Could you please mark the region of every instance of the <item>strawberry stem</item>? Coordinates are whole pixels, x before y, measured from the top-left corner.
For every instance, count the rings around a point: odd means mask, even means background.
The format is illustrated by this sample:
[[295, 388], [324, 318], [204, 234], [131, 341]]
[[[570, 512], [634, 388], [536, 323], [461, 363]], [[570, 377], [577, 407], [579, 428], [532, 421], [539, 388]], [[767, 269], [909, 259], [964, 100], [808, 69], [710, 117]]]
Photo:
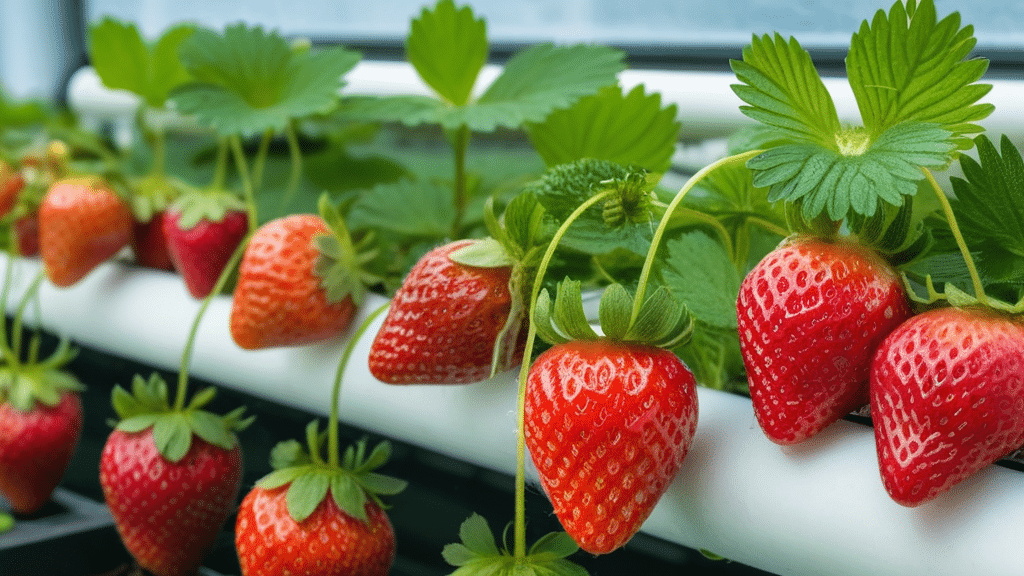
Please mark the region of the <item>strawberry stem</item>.
[[259, 145], [256, 156], [253, 162], [252, 177], [253, 184], [256, 189], [262, 187], [263, 176], [267, 158], [269, 153], [269, 148], [274, 134], [272, 129], [267, 129], [264, 132]]
[[174, 411], [179, 412], [183, 410], [185, 406], [187, 385], [189, 376], [189, 368], [193, 350], [200, 323], [213, 299], [220, 294], [232, 272], [238, 264], [247, 246], [251, 235], [250, 231], [242, 240], [236, 248], [215, 283], [209, 294], [203, 299], [192, 325], [183, 352], [178, 377]]
[[12, 325], [11, 347], [15, 364], [20, 363], [21, 342], [23, 326], [23, 317], [29, 303], [37, 293], [45, 277], [45, 272], [42, 268], [36, 275], [32, 283], [26, 291], [21, 300], [15, 313]]
[[950, 226], [951, 232], [963, 257], [971, 278], [975, 295], [979, 303], [988, 306], [988, 299], [984, 291], [984, 287], [974, 261], [963, 237], [948, 199], [931, 172], [926, 168], [922, 168], [924, 175], [935, 193], [943, 212], [945, 218]]
[[687, 180], [669, 204], [653, 235], [650, 248], [640, 275], [634, 299], [630, 322], [634, 322], [639, 315], [657, 250], [674, 212], [689, 191], [709, 174], [721, 167], [746, 161], [763, 152], [762, 150], [753, 150], [739, 154], [726, 157], [706, 166], [697, 172]]
[[224, 190], [227, 173], [228, 143], [226, 138], [219, 138], [218, 143], [215, 164], [214, 174], [211, 186], [214, 190]]
[[455, 214], [452, 223], [451, 234], [453, 238], [458, 238], [465, 212], [466, 205], [468, 201], [466, 165], [466, 158], [471, 133], [468, 127], [464, 125], [456, 131], [452, 139], [454, 154], [455, 172], [453, 205]]
[[288, 145], [291, 163], [288, 185], [281, 201], [282, 208], [286, 208], [294, 198], [298, 191], [300, 185], [303, 172], [303, 161], [301, 149], [294, 119], [286, 125], [285, 135]]
[[257, 210], [254, 195], [254, 190], [245, 154], [242, 145], [239, 135], [232, 135], [230, 138], [230, 143], [238, 169], [239, 174], [242, 182], [243, 194], [248, 208], [249, 232], [257, 230], [258, 222]]
[[524, 355], [518, 377], [517, 418], [517, 453], [515, 489], [514, 545], [513, 554], [515, 559], [523, 561], [526, 557], [525, 468], [526, 448], [525, 425], [526, 387], [536, 333], [536, 326], [533, 319], [542, 281], [557, 246], [566, 233], [570, 225], [578, 219], [586, 210], [616, 193], [616, 189], [608, 189], [589, 198], [567, 217], [552, 237], [538, 267], [531, 291], [529, 310], [529, 326], [526, 339]]
[[331, 404], [328, 428], [328, 453], [329, 465], [333, 468], [340, 467], [339, 416], [339, 404], [341, 385], [344, 372], [357, 343], [375, 319], [388, 308], [390, 303], [385, 303], [376, 309], [363, 321], [347, 343], [337, 369], [332, 388]]

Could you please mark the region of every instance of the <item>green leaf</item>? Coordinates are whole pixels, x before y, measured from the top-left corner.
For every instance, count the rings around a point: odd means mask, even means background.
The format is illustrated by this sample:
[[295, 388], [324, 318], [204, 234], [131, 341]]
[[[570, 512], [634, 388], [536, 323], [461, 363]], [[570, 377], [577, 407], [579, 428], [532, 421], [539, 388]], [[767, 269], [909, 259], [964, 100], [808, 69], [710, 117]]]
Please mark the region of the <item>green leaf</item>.
[[995, 107], [976, 103], [992, 89], [988, 84], [976, 84], [988, 69], [985, 59], [967, 59], [976, 43], [972, 26], [960, 27], [960, 14], [955, 12], [938, 21], [933, 0], [922, 0], [919, 4], [895, 2], [888, 14], [879, 9], [870, 23], [866, 19], [852, 39], [850, 51], [846, 61], [849, 79], [867, 130], [873, 135], [881, 134], [890, 128], [904, 122], [933, 123], [948, 131], [957, 142], [957, 149], [967, 149], [974, 143], [961, 135], [983, 131], [976, 123], [989, 115]]
[[166, 30], [154, 44], [146, 44], [134, 24], [124, 23], [108, 17], [91, 27], [89, 37], [90, 62], [107, 88], [128, 90], [141, 97], [148, 105], [158, 108], [163, 107], [170, 91], [188, 81], [190, 77], [178, 58], [178, 49], [195, 31], [195, 26], [187, 24], [177, 25]]
[[959, 159], [965, 178], [950, 178], [956, 198], [953, 204], [957, 220], [965, 237], [971, 247], [991, 241], [1019, 258], [1024, 258], [1024, 162], [1019, 151], [1007, 136], [1002, 136], [999, 151], [986, 136], [979, 136], [976, 140], [979, 161], [964, 155]]
[[440, 119], [448, 108], [444, 102], [431, 97], [415, 95], [399, 95], [395, 96], [372, 97], [356, 96], [345, 98], [343, 105], [343, 111], [346, 117], [356, 120], [370, 122], [400, 122], [408, 126], [416, 126], [426, 123], [439, 123]]
[[757, 187], [770, 187], [769, 201], [802, 202], [802, 214], [808, 222], [825, 211], [835, 221], [843, 219], [849, 211], [865, 216], [873, 216], [881, 200], [897, 206], [903, 198], [917, 192], [917, 181], [925, 177], [920, 167], [943, 167], [953, 146], [948, 137], [948, 132], [936, 125], [907, 123], [889, 128], [860, 153], [847, 155], [813, 144], [788, 144], [773, 148], [749, 161], [746, 165], [755, 171], [753, 182]]
[[200, 410], [187, 412], [188, 424], [193, 432], [202, 439], [209, 443], [227, 450], [232, 449], [236, 443], [236, 437], [226, 425], [223, 418], [209, 412]]
[[450, 259], [463, 265], [488, 268], [509, 267], [515, 264], [515, 260], [496, 239], [488, 237], [477, 240], [449, 254]]
[[422, 79], [446, 101], [457, 106], [462, 106], [468, 102], [477, 77], [487, 58], [488, 44], [484, 19], [477, 19], [469, 6], [457, 8], [452, 0], [440, 0], [432, 10], [424, 8], [419, 18], [412, 20], [410, 33], [406, 43], [407, 60], [413, 65]]
[[549, 554], [557, 558], [565, 558], [573, 554], [579, 550], [579, 545], [565, 532], [551, 532], [537, 540], [530, 549], [529, 555]]
[[381, 474], [369, 472], [358, 476], [358, 482], [365, 490], [371, 494], [389, 496], [399, 494], [407, 488], [408, 482], [404, 480]]
[[296, 440], [292, 439], [279, 442], [272, 449], [270, 455], [270, 464], [273, 470], [281, 470], [289, 468], [311, 464], [312, 460], [304, 445]]
[[126, 417], [117, 424], [116, 429], [129, 433], [137, 433], [152, 427], [161, 416], [158, 414], [148, 413]]
[[503, 71], [477, 101], [442, 119], [442, 127], [453, 128], [465, 123], [473, 131], [489, 132], [498, 127], [517, 128], [528, 122], [540, 122], [555, 110], [570, 107], [580, 98], [597, 92], [600, 88], [614, 84], [618, 73], [625, 69], [624, 52], [603, 46], [589, 45], [558, 46], [545, 43], [535, 45], [513, 56], [506, 64]]
[[312, 514], [326, 496], [331, 486], [331, 476], [317, 471], [312, 471], [294, 478], [286, 494], [286, 506], [291, 517], [297, 522], [301, 522]]
[[271, 490], [289, 484], [299, 477], [310, 472], [311, 467], [307, 465], [299, 465], [295, 466], [278, 469], [268, 474], [256, 482], [256, 485], [267, 490]]
[[166, 414], [156, 420], [152, 431], [154, 442], [159, 453], [170, 462], [177, 463], [186, 455], [191, 446], [193, 432], [189, 425], [187, 418], [182, 413]]
[[591, 197], [604, 186], [601, 182], [625, 178], [631, 171], [625, 166], [608, 160], [582, 159], [570, 163], [558, 165], [548, 169], [538, 181], [529, 186], [529, 190], [535, 194], [537, 199], [551, 216], [558, 221], [564, 221], [581, 204]]
[[646, 94], [643, 85], [637, 86], [624, 96], [620, 85], [605, 87], [596, 94], [582, 98], [571, 108], [554, 112], [539, 124], [529, 124], [527, 128], [531, 142], [549, 167], [585, 158], [603, 159], [625, 165], [639, 165], [653, 172], [665, 172], [669, 168], [681, 128], [675, 104], [662, 108], [660, 93]]
[[835, 149], [835, 135], [839, 132], [840, 124], [834, 103], [812, 62], [809, 53], [792, 37], [788, 42], [777, 33], [774, 38], [768, 35], [753, 37], [751, 45], [743, 50], [743, 60], [730, 62], [735, 75], [743, 84], [732, 86], [733, 90], [747, 105], [740, 108], [744, 114], [760, 122], [774, 127], [787, 137], [800, 141], [812, 142], [827, 149]]
[[478, 514], [474, 513], [460, 525], [459, 534], [461, 540], [466, 548], [478, 555], [496, 555], [500, 553], [496, 543], [495, 538], [485, 518]]
[[665, 286], [669, 288], [677, 299], [686, 305], [694, 317], [712, 326], [723, 328], [735, 329], [737, 325], [735, 306], [740, 284], [739, 274], [720, 243], [701, 231], [693, 231], [666, 241], [664, 261], [656, 267]]
[[397, 182], [378, 185], [362, 194], [352, 207], [348, 217], [348, 223], [352, 229], [377, 228], [394, 232], [407, 237], [438, 239], [446, 237], [450, 232], [455, 216], [451, 201], [452, 190], [448, 186], [437, 183], [404, 179]]
[[196, 81], [174, 92], [172, 98], [178, 110], [193, 115], [201, 122], [214, 128], [223, 135], [260, 133], [267, 130], [282, 131], [291, 120], [332, 111], [338, 105], [338, 91], [344, 83], [343, 76], [360, 60], [360, 54], [340, 48], [332, 48], [316, 51], [294, 50], [282, 36], [275, 32], [266, 32], [259, 26], [250, 28], [240, 23], [226, 28], [223, 35], [204, 29], [199, 30], [182, 45], [181, 54], [183, 62]]

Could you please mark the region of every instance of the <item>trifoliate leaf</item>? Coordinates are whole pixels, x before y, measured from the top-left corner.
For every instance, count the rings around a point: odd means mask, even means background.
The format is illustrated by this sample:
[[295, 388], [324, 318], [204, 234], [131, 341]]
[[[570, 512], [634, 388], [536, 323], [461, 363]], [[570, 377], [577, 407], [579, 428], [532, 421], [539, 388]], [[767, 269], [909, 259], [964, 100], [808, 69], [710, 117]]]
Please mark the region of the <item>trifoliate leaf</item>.
[[452, 0], [440, 0], [432, 10], [424, 8], [419, 17], [412, 21], [410, 33], [406, 43], [407, 60], [413, 65], [420, 77], [446, 101], [457, 106], [466, 105], [477, 77], [487, 58], [488, 48], [485, 23], [483, 19], [477, 19], [469, 6], [456, 7]]
[[179, 59], [178, 52], [180, 45], [195, 32], [195, 26], [186, 24], [177, 25], [166, 30], [154, 44], [147, 44], [134, 24], [121, 22], [109, 17], [90, 27], [89, 50], [90, 62], [106, 87], [127, 90], [139, 96], [150, 106], [157, 108], [163, 107], [170, 91], [188, 81], [190, 77]]
[[222, 35], [206, 29], [197, 30], [181, 47], [182, 60], [195, 81], [175, 91], [171, 97], [178, 110], [194, 116], [223, 135], [260, 133], [267, 130], [282, 131], [291, 120], [317, 114], [325, 114], [337, 107], [339, 90], [343, 84], [343, 76], [360, 60], [360, 55], [340, 47], [314, 51], [294, 50], [285, 38], [276, 33], [239, 23], [226, 28]]
[[409, 237], [440, 239], [450, 234], [455, 215], [452, 203], [452, 188], [438, 183], [405, 179], [396, 182], [378, 185], [362, 194], [353, 205], [348, 216], [348, 223], [352, 229], [377, 228], [397, 233]]
[[598, 94], [583, 97], [571, 108], [554, 112], [541, 123], [528, 125], [527, 129], [532, 143], [547, 165], [553, 166], [585, 158], [603, 159], [625, 165], [641, 166], [653, 172], [664, 172], [669, 168], [681, 128], [675, 104], [662, 108], [660, 93], [646, 94], [642, 84], [624, 95], [620, 85], [603, 88]]
[[880, 9], [869, 24], [866, 19], [852, 39], [850, 51], [846, 60], [848, 76], [866, 128], [873, 137], [902, 122], [919, 122], [936, 124], [949, 131], [960, 149], [968, 149], [974, 143], [961, 135], [980, 132], [982, 128], [974, 123], [987, 117], [994, 108], [991, 104], [978, 104], [979, 100], [989, 92], [991, 85], [977, 84], [987, 69], [987, 59], [967, 59], [976, 43], [971, 26], [960, 27], [960, 14], [955, 12], [939, 21], [932, 0], [923, 0], [918, 3], [897, 1], [887, 14]]
[[741, 279], [734, 265], [720, 243], [701, 231], [693, 231], [666, 241], [664, 261], [657, 267], [662, 281], [679, 301], [685, 304], [695, 318], [712, 326], [723, 328], [735, 329], [737, 325], [735, 308]]
[[748, 161], [747, 166], [755, 171], [753, 182], [755, 186], [770, 187], [769, 201], [802, 202], [802, 216], [808, 221], [825, 212], [834, 220], [842, 220], [849, 211], [866, 216], [872, 216], [882, 201], [895, 205], [917, 191], [917, 181], [925, 177], [920, 167], [940, 167], [944, 165], [953, 146], [948, 132], [935, 125], [906, 123], [888, 129], [872, 142], [861, 140], [862, 132], [855, 131], [847, 137], [850, 142], [860, 142], [857, 146], [838, 151], [810, 143], [781, 145]]
[[1019, 151], [1006, 136], [1002, 136], [999, 152], [987, 137], [979, 136], [976, 140], [979, 161], [963, 155], [960, 162], [965, 178], [950, 178], [956, 198], [953, 204], [957, 220], [968, 244], [974, 246], [987, 241], [997, 244], [1018, 257], [1024, 258], [1024, 162]]
[[826, 148], [834, 148], [835, 135], [840, 131], [840, 124], [834, 103], [812, 62], [809, 53], [793, 38], [787, 41], [777, 33], [774, 38], [768, 35], [754, 36], [750, 45], [743, 50], [743, 61], [731, 61], [732, 70], [743, 84], [732, 86], [735, 94], [749, 105], [740, 107], [744, 114], [762, 123], [778, 129], [780, 133], [799, 141], [812, 142]]

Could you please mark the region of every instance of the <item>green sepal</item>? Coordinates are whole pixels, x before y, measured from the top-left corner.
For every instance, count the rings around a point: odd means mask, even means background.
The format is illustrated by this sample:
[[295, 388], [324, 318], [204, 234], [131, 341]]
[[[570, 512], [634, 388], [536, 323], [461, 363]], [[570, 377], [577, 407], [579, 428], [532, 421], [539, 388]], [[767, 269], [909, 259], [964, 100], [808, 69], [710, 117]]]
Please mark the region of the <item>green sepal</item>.
[[38, 404], [52, 407], [59, 404], [62, 396], [66, 392], [80, 392], [86, 389], [74, 375], [61, 369], [77, 355], [77, 349], [70, 348], [70, 341], [62, 338], [57, 348], [50, 356], [40, 362], [19, 364], [16, 368], [10, 365], [0, 366], [0, 402], [7, 401], [13, 407], [22, 412], [30, 412]]
[[155, 446], [163, 457], [173, 463], [179, 462], [191, 448], [193, 435], [208, 443], [226, 450], [232, 450], [237, 444], [236, 432], [243, 430], [251, 424], [253, 417], [243, 418], [245, 408], [241, 407], [221, 416], [201, 409], [214, 399], [216, 389], [206, 388], [200, 392], [181, 410], [174, 409], [168, 399], [168, 387], [166, 381], [155, 372], [147, 380], [138, 374], [133, 377], [131, 392], [119, 386], [115, 386], [111, 395], [111, 402], [118, 419], [113, 425], [115, 429], [128, 433], [137, 433], [151, 429]]
[[244, 201], [236, 195], [225, 190], [213, 189], [206, 189], [202, 190], [192, 190], [183, 194], [171, 204], [172, 209], [180, 213], [178, 227], [183, 230], [189, 230], [195, 226], [202, 220], [213, 222], [221, 222], [229, 211], [246, 211], [247, 207]]
[[525, 558], [517, 559], [504, 547], [499, 548], [492, 531], [483, 517], [475, 513], [462, 523], [459, 530], [460, 542], [446, 545], [441, 553], [447, 563], [458, 568], [448, 576], [586, 576], [588, 571], [566, 559], [579, 550], [578, 545], [564, 532], [548, 533], [531, 546]]
[[311, 466], [308, 472], [299, 476], [292, 480], [286, 494], [286, 502], [289, 515], [297, 522], [302, 522], [315, 510], [327, 495], [332, 486], [332, 475], [324, 471], [319, 470]]
[[460, 264], [476, 267], [489, 268], [510, 267], [516, 264], [516, 260], [497, 239], [489, 237], [474, 240], [469, 244], [454, 251], [447, 255], [449, 259]]
[[591, 326], [583, 307], [580, 281], [567, 278], [557, 284], [555, 298], [553, 303], [546, 288], [541, 291], [535, 304], [533, 321], [538, 337], [551, 344], [556, 344], [576, 340], [595, 340], [601, 338]]
[[151, 174], [131, 182], [128, 196], [129, 204], [136, 221], [143, 223], [148, 223], [154, 215], [167, 209], [174, 201], [185, 193], [195, 189], [181, 180], [164, 174]]
[[906, 274], [902, 274], [903, 281], [908, 297], [914, 302], [923, 306], [932, 306], [944, 301], [948, 306], [959, 308], [976, 307], [986, 307], [1001, 312], [1012, 314], [1019, 314], [1024, 313], [1024, 296], [1017, 303], [1010, 303], [985, 294], [984, 300], [962, 290], [953, 284], [948, 282], [944, 284], [943, 291], [939, 292], [935, 287], [931, 275], [925, 276], [925, 285], [926, 295], [922, 296], [917, 293]]
[[354, 242], [340, 210], [330, 202], [329, 194], [323, 193], [318, 202], [318, 212], [332, 233], [317, 235], [314, 240], [318, 255], [313, 271], [321, 280], [321, 286], [329, 303], [337, 303], [350, 296], [356, 306], [361, 305], [365, 299], [369, 286], [379, 283], [381, 278], [367, 271], [366, 267], [379, 253], [371, 247], [373, 239], [371, 236], [364, 237], [360, 243]]

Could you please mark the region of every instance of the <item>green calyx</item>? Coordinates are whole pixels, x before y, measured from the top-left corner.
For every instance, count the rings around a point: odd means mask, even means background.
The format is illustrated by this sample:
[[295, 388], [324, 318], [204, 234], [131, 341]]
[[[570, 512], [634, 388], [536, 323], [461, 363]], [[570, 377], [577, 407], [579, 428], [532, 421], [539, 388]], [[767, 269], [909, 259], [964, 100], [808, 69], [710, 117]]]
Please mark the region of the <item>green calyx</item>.
[[[661, 286], [647, 297], [634, 314], [635, 296], [620, 284], [612, 284], [606, 288], [601, 298], [598, 315], [601, 329], [606, 339], [670, 348], [680, 345], [691, 336], [693, 329], [693, 319], [685, 307], [674, 300], [668, 288]], [[558, 284], [556, 295], [553, 303], [546, 289], [540, 293], [535, 307], [534, 320], [538, 336], [552, 344], [562, 343], [574, 340], [596, 340], [602, 338], [591, 326], [583, 307], [581, 288], [581, 283], [567, 278]]]
[[9, 364], [0, 368], [0, 402], [7, 402], [17, 410], [27, 412], [33, 410], [37, 403], [52, 407], [60, 403], [62, 395], [66, 392], [79, 392], [86, 389], [73, 375], [60, 369], [77, 355], [77, 350], [71, 348], [69, 340], [62, 340], [56, 351], [49, 358], [37, 363], [20, 363], [16, 365]]
[[137, 222], [148, 223], [154, 215], [164, 210], [185, 193], [196, 193], [195, 189], [179, 179], [163, 174], [151, 174], [131, 182], [129, 198], [131, 210]]
[[388, 442], [381, 442], [368, 452], [366, 441], [362, 440], [347, 448], [339, 462], [335, 464], [321, 456], [326, 434], [319, 431], [318, 423], [314, 421], [307, 426], [306, 432], [308, 449], [296, 440], [281, 442], [272, 450], [271, 463], [275, 470], [257, 482], [258, 487], [269, 490], [287, 486], [286, 503], [289, 514], [295, 522], [301, 522], [310, 516], [329, 494], [339, 509], [349, 516], [365, 523], [369, 522], [366, 512], [366, 505], [370, 500], [383, 509], [387, 508], [379, 497], [398, 494], [406, 488], [408, 482], [375, 472], [389, 460], [392, 448]]
[[251, 424], [255, 417], [242, 418], [246, 408], [242, 407], [222, 416], [201, 409], [214, 399], [217, 390], [212, 387], [201, 390], [182, 410], [174, 410], [168, 400], [168, 386], [162, 377], [155, 373], [147, 380], [139, 375], [134, 376], [131, 392], [117, 385], [112, 392], [112, 405], [120, 420], [115, 425], [116, 430], [134, 434], [151, 428], [155, 444], [160, 454], [170, 462], [179, 462], [189, 451], [194, 435], [211, 444], [227, 450], [233, 449], [237, 443], [236, 432], [243, 430]]
[[485, 518], [475, 513], [460, 525], [460, 543], [446, 544], [442, 554], [447, 563], [458, 568], [449, 576], [571, 576], [586, 576], [586, 570], [566, 559], [580, 548], [566, 532], [552, 532], [538, 539], [523, 558], [516, 558], [506, 547], [500, 548]]
[[326, 193], [319, 198], [318, 209], [321, 217], [332, 233], [318, 235], [313, 239], [319, 255], [314, 265], [314, 272], [321, 280], [321, 287], [325, 292], [328, 303], [334, 304], [350, 296], [356, 306], [361, 305], [365, 298], [369, 287], [380, 282], [381, 278], [367, 270], [368, 264], [377, 257], [378, 253], [373, 247], [373, 235], [365, 235], [358, 243], [354, 241], [338, 208], [331, 203]]
[[247, 211], [247, 207], [244, 201], [236, 195], [225, 190], [217, 188], [209, 188], [205, 189], [192, 189], [185, 192], [172, 203], [171, 207], [180, 214], [178, 222], [178, 227], [183, 230], [189, 230], [203, 220], [218, 222], [222, 220], [229, 211]]
[[1024, 313], [1024, 298], [1015, 303], [1011, 303], [998, 299], [986, 294], [981, 297], [967, 293], [951, 283], [945, 283], [941, 293], [935, 288], [933, 278], [929, 275], [925, 277], [925, 285], [926, 295], [922, 296], [917, 293], [914, 286], [906, 275], [902, 274], [903, 283], [909, 299], [924, 307], [931, 307], [944, 304], [955, 308], [983, 307], [1004, 313], [1016, 315]]

